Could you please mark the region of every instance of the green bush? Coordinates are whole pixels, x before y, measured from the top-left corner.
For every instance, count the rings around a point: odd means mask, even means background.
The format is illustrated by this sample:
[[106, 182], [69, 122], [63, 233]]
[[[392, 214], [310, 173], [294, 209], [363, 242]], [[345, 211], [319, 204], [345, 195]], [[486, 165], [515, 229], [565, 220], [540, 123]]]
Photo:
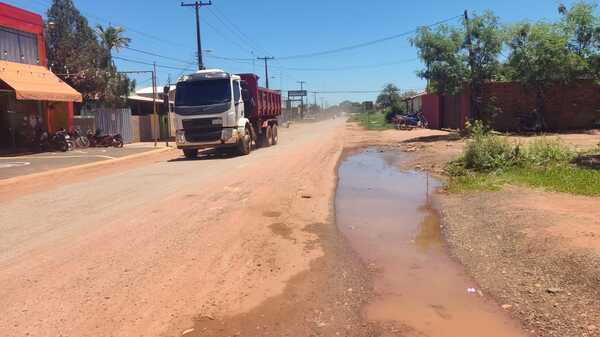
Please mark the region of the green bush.
[[385, 117], [385, 121], [388, 123], [392, 123], [393, 122], [393, 118], [397, 115], [391, 108], [387, 109], [386, 109], [384, 113]]
[[465, 127], [461, 132], [462, 135], [466, 137], [474, 137], [486, 135], [490, 133], [491, 132], [491, 128], [482, 121], [480, 120], [477, 120], [473, 121], [468, 121], [465, 123]]
[[520, 154], [516, 151], [506, 139], [501, 137], [489, 134], [478, 133], [474, 134], [474, 138], [468, 142], [464, 155], [464, 164], [466, 169], [477, 171], [486, 172], [498, 170], [511, 166], [515, 163], [515, 157]]
[[577, 156], [577, 153], [563, 145], [559, 139], [540, 138], [532, 141], [527, 147], [526, 154], [525, 154], [529, 165], [540, 166], [544, 166], [552, 163], [569, 162]]
[[385, 110], [385, 119], [387, 123], [392, 123], [395, 116], [404, 114], [405, 112], [404, 106], [400, 103], [398, 102], [394, 102], [391, 107]]

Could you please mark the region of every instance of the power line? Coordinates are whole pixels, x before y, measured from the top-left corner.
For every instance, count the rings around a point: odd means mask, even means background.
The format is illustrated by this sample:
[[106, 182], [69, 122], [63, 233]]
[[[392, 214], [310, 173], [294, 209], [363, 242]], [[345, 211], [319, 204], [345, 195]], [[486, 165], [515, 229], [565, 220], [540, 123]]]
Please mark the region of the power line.
[[375, 90], [338, 90], [336, 91], [311, 91], [311, 93], [320, 94], [366, 94], [381, 93], [381, 90], [373, 91]]
[[201, 40], [200, 14], [200, 7], [211, 6], [213, 1], [209, 0], [209, 2], [205, 3], [201, 1], [196, 1], [193, 3], [187, 3], [181, 2], [181, 7], [195, 7], [196, 29], [197, 47], [198, 69], [203, 71], [205, 68], [203, 61], [203, 56]]
[[[256, 48], [250, 44], [243, 38], [239, 37], [242, 36], [229, 26], [229, 24], [223, 19], [214, 11], [209, 8], [209, 12], [220, 22], [221, 22], [223, 26], [233, 33], [232, 35], [236, 36], [240, 41], [248, 46], [251, 50]], [[243, 48], [246, 49], [246, 47]]]
[[265, 77], [266, 84], [266, 88], [269, 89], [269, 82], [268, 65], [268, 61], [275, 59], [272, 57], [257, 57], [258, 60], [262, 60], [264, 61]]
[[361, 65], [349, 66], [326, 68], [303, 68], [285, 67], [281, 67], [281, 69], [293, 71], [310, 71], [317, 72], [324, 71], [322, 72], [329, 71], [341, 71], [348, 70], [367, 69], [378, 68], [396, 65], [408, 63], [418, 61], [418, 58], [412, 58], [414, 59], [409, 59], [401, 61], [377, 64], [367, 65]]
[[142, 50], [126, 46], [122, 48], [124, 49], [151, 56], [162, 58], [173, 61], [180, 62], [184, 64], [189, 63], [187, 60], [180, 59], [166, 56], [155, 53]]
[[213, 31], [219, 35], [224, 39], [235, 45], [244, 51], [250, 51], [252, 50], [248, 50], [248, 48], [235, 41], [231, 39], [226, 35], [221, 32], [218, 28], [209, 22], [210, 21], [205, 20], [204, 23], [206, 23]]
[[[118, 56], [113, 56], [113, 58], [119, 60], [127, 62], [153, 66], [155, 64], [147, 61], [135, 60]], [[157, 67], [160, 68], [176, 70], [193, 71], [195, 69], [165, 65], [156, 64]]]
[[[122, 24], [116, 23], [113, 24], [111, 20], [104, 18], [98, 16], [84, 10], [78, 9], [81, 13], [88, 17], [92, 18], [100, 22], [106, 23], [110, 24], [114, 26], [119, 26], [125, 28], [129, 31], [133, 32], [141, 36], [160, 42], [180, 47], [189, 47], [186, 45], [182, 44], [163, 38], [159, 37], [131, 27]], [[40, 0], [33, 0], [48, 6], [52, 6], [51, 2]]]
[[[283, 60], [287, 60], [303, 58], [308, 58], [327, 55], [366, 47], [388, 41], [396, 39], [410, 35], [416, 33], [418, 29], [413, 29], [413, 30], [402, 33], [389, 36], [382, 38], [361, 43], [339, 48], [316, 52], [295, 55], [282, 57], [278, 57], [278, 59]], [[437, 22], [431, 25], [423, 26], [429, 28], [449, 22], [458, 18], [462, 18], [464, 16], [462, 14], [442, 21]]]
[[212, 14], [231, 31], [242, 40], [244, 40], [248, 46], [249, 46], [253, 49], [259, 49], [265, 54], [271, 54], [258, 43], [252, 39], [245, 33], [231, 20], [224, 14], [218, 9], [218, 6], [214, 6], [214, 8], [209, 8], [209, 12]]
[[[162, 55], [156, 53], [143, 50], [129, 47], [123, 47], [124, 49], [155, 57], [161, 58], [177, 62], [188, 65], [190, 62], [186, 60], [166, 56]], [[234, 62], [249, 64], [254, 59], [248, 58], [240, 58], [226, 57], [207, 53], [203, 56], [210, 58]]]

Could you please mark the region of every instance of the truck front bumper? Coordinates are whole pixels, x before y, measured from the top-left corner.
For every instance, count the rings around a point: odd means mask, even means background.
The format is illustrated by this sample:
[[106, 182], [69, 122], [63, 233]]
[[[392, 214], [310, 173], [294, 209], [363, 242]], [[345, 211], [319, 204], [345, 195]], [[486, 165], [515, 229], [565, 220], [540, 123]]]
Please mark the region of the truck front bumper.
[[178, 130], [176, 136], [176, 140], [178, 149], [199, 149], [223, 146], [233, 146], [237, 144], [239, 137], [237, 128], [223, 128], [219, 130], [202, 131]]

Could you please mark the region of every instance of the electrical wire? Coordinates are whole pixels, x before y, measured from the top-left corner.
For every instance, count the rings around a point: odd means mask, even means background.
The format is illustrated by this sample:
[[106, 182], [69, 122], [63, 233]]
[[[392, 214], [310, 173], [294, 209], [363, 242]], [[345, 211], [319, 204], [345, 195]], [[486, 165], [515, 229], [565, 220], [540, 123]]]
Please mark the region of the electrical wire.
[[253, 49], [259, 49], [266, 54], [272, 54], [269, 52], [258, 43], [252, 39], [240, 29], [237, 25], [218, 9], [217, 5], [207, 7], [210, 13], [214, 16], [226, 27], [242, 40], [249, 46]]
[[188, 68], [179, 67], [167, 65], [164, 65], [156, 63], [146, 62], [148, 61], [135, 60], [118, 56], [113, 56], [113, 58], [119, 60], [127, 62], [140, 64], [145, 65], [154, 66], [155, 64], [157, 68], [170, 69], [175, 70], [194, 71], [194, 69]]
[[128, 50], [135, 52], [165, 59], [178, 62], [185, 64], [189, 62], [186, 60], [170, 57], [151, 52], [146, 51], [135, 48], [129, 47], [130, 46], [126, 46], [122, 48]]
[[[187, 47], [189, 46], [179, 43], [147, 33], [137, 29], [121, 24], [111, 22], [113, 21], [96, 15], [92, 13], [79, 9], [78, 9], [81, 13], [100, 22], [101, 22], [115, 26], [119, 26], [124, 28], [127, 30], [149, 39], [179, 47]], [[38, 0], [32, 0], [50, 7], [51, 7], [52, 3], [48, 1]]]
[[[392, 40], [407, 36], [416, 33], [418, 30], [418, 28], [402, 33], [393, 35], [378, 39], [356, 44], [344, 47], [338, 48], [323, 51], [287, 56], [277, 58], [280, 60], [287, 60], [305, 58], [309, 58], [327, 55], [334, 54], [342, 52], [366, 47]], [[425, 26], [421, 26], [424, 27], [431, 28], [451, 21], [462, 17], [462, 14]]]
[[281, 69], [293, 71], [321, 72], [332, 71], [359, 70], [357, 69], [369, 69], [386, 67], [396, 65], [404, 64], [414, 62], [420, 60], [417, 58], [412, 58], [414, 59], [409, 59], [401, 61], [377, 64], [348, 66], [327, 68], [301, 68], [285, 67], [281, 67]]
[[241, 50], [252, 53], [252, 50], [246, 49], [248, 48], [244, 46], [236, 41], [233, 40], [223, 33], [214, 25], [209, 21], [208, 20], [204, 20], [203, 22], [224, 39], [235, 45], [241, 49]]

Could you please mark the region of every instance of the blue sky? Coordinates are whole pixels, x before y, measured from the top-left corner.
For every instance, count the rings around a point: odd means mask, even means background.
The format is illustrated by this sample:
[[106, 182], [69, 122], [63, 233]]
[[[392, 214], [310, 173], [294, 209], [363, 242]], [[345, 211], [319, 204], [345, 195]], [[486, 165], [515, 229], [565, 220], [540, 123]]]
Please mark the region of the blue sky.
[[[210, 50], [205, 61], [208, 67], [218, 67], [234, 73], [255, 71], [263, 78], [263, 63], [246, 60], [221, 60], [208, 55], [242, 59], [252, 59], [257, 56], [273, 56], [280, 59], [272, 62], [270, 77], [271, 88], [296, 89], [300, 80], [307, 81], [306, 88], [311, 91], [377, 91], [390, 81], [403, 89], [423, 89], [425, 83], [414, 74], [422, 66], [406, 36], [361, 48], [317, 57], [285, 58], [290, 56], [301, 55], [353, 45], [413, 30], [419, 26], [432, 24], [461, 14], [466, 8], [471, 12], [482, 12], [487, 9], [494, 11], [506, 23], [524, 20], [557, 19], [557, 6], [562, 2], [568, 5], [575, 1], [539, 0], [468, 1], [338, 0], [314, 0], [294, 1], [272, 0], [213, 0], [213, 6], [202, 8], [202, 27], [203, 47]], [[195, 68], [195, 21], [193, 9], [180, 7], [180, 1], [164, 0], [74, 0], [76, 5], [88, 18], [92, 26], [98, 23], [124, 26], [133, 42], [130, 47], [164, 56], [157, 57], [128, 50], [121, 51], [117, 56], [133, 60], [159, 64], [159, 85], [166, 84], [169, 74], [174, 81], [184, 70], [166, 68]], [[331, 105], [346, 99], [359, 101], [375, 99], [376, 93], [319, 94]], [[8, 0], [10, 4], [44, 14], [52, 0]], [[118, 60], [119, 70], [146, 70], [150, 66]], [[138, 76], [139, 86], [150, 86], [148, 76]], [[449, 24], [460, 24], [459, 18]]]

